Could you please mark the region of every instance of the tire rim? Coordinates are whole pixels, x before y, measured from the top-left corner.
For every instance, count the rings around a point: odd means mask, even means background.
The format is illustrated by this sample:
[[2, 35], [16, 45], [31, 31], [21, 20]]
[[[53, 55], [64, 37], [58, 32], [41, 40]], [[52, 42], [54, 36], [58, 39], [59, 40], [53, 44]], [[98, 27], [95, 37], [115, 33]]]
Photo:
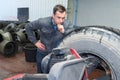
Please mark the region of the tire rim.
[[[108, 65], [110, 64], [106, 62], [108, 61], [106, 61], [100, 57], [97, 56], [90, 53], [83, 53], [81, 54], [80, 52], [81, 57], [86, 58], [88, 58], [87, 63], [90, 63], [88, 64], [93, 63], [92, 61], [93, 59], [93, 62], [95, 58], [99, 60], [99, 64], [97, 66], [88, 76], [89, 79], [92, 80], [99, 80], [97, 79], [102, 80], [103, 80], [103, 76], [105, 79], [106, 80], [116, 80], [115, 77], [115, 75], [110, 65]], [[91, 58], [92, 60], [90, 60]]]

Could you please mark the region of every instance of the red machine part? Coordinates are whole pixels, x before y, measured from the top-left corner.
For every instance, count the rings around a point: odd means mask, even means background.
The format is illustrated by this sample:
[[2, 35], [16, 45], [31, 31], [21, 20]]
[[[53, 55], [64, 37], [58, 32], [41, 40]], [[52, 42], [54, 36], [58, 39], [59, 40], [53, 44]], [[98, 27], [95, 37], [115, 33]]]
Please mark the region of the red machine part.
[[[71, 54], [75, 56], [75, 58], [80, 59], [82, 59], [82, 57], [78, 54], [76, 50], [72, 48], [70, 48], [70, 52], [73, 53]], [[88, 74], [87, 69], [85, 69], [84, 74], [82, 80], [87, 80], [88, 78]]]

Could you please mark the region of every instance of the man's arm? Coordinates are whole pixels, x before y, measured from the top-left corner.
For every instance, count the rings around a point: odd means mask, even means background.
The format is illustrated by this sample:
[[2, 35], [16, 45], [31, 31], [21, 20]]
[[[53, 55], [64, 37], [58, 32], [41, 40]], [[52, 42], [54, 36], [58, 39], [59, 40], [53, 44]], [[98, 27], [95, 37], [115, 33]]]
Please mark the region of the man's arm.
[[35, 44], [37, 41], [34, 31], [38, 29], [37, 28], [38, 21], [34, 21], [34, 22], [27, 23], [25, 26], [25, 30], [29, 40], [33, 43]]
[[45, 48], [44, 44], [43, 44], [39, 41], [41, 40], [37, 40], [35, 34], [35, 32], [33, 31], [40, 29], [40, 25], [39, 20], [35, 20], [37, 21], [34, 21], [30, 23], [28, 23], [25, 27], [26, 33], [30, 41], [35, 44], [35, 46], [41, 50], [43, 50], [44, 52]]

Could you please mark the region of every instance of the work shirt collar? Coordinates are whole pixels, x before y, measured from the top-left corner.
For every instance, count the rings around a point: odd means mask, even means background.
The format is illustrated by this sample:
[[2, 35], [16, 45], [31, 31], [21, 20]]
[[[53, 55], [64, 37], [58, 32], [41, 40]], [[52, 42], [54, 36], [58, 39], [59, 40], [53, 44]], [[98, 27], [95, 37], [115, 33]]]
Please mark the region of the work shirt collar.
[[57, 25], [55, 23], [54, 19], [52, 17], [52, 22], [54, 30], [57, 31], [58, 29]]

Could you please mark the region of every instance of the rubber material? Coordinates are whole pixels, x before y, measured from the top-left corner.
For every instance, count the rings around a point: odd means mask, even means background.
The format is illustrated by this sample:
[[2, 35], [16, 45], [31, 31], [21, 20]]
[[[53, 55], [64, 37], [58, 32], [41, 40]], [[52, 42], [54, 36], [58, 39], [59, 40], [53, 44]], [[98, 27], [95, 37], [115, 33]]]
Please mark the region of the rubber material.
[[12, 23], [8, 24], [4, 29], [4, 32], [11, 32], [15, 31], [16, 24]]
[[119, 80], [120, 78], [120, 62], [119, 64], [120, 58], [120, 48], [119, 50], [120, 46], [120, 30], [109, 27], [101, 26], [84, 26], [86, 27], [81, 27], [76, 29], [71, 33], [65, 37], [58, 47], [58, 48], [61, 47], [73, 48], [77, 50], [78, 53], [79, 51], [79, 54], [88, 54], [88, 53], [99, 57], [105, 61], [109, 66], [111, 69], [112, 75], [112, 79], [115, 80]]

